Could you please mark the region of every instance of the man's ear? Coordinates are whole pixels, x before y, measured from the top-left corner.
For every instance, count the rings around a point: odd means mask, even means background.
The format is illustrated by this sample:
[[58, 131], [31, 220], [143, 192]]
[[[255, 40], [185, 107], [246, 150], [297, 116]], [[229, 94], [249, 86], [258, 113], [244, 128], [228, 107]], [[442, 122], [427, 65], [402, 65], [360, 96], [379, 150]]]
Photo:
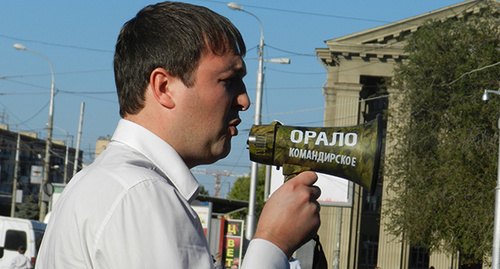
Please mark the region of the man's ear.
[[173, 81], [175, 77], [171, 75], [163, 68], [156, 68], [151, 72], [150, 77], [150, 86], [153, 95], [157, 102], [163, 106], [167, 108], [174, 108], [175, 104], [173, 96], [173, 92], [171, 91], [170, 87], [174, 84]]

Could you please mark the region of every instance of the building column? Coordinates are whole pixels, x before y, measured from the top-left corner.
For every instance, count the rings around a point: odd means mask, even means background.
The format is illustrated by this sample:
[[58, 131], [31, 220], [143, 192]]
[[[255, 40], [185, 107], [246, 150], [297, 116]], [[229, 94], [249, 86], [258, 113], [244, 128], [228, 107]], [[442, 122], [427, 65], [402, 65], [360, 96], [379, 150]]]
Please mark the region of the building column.
[[[359, 230], [361, 217], [361, 202], [362, 192], [361, 187], [354, 185], [352, 208], [322, 207], [320, 214], [322, 224], [318, 232], [327, 258], [328, 263], [330, 268], [356, 268]], [[336, 81], [338, 77], [332, 73], [334, 68], [329, 70], [329, 78], [328, 87], [324, 88], [325, 104], [324, 127], [340, 127], [357, 125], [359, 122], [359, 93], [362, 89], [362, 85], [358, 83], [344, 83]], [[340, 222], [340, 235], [338, 226]], [[334, 264], [338, 262], [338, 267]]]

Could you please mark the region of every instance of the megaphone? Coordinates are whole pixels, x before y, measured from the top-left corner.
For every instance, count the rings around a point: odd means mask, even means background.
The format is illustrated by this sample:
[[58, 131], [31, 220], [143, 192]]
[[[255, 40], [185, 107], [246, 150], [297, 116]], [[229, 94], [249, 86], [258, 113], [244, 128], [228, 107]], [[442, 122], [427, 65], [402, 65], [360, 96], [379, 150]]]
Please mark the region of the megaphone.
[[373, 195], [376, 187], [381, 159], [382, 139], [382, 115], [378, 114], [376, 119], [364, 124], [348, 127], [308, 127], [286, 126], [276, 121], [268, 125], [253, 125], [247, 142], [249, 147], [250, 159], [255, 162], [283, 167], [283, 174], [288, 177], [308, 170], [332, 175], [346, 179], [358, 184], [367, 190]]

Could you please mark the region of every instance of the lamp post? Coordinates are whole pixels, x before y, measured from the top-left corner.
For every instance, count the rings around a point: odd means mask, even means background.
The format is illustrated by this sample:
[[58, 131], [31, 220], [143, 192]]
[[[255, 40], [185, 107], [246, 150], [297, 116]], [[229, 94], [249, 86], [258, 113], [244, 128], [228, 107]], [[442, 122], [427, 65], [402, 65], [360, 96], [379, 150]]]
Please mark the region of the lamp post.
[[19, 168], [20, 154], [20, 142], [21, 138], [20, 135], [19, 128], [17, 128], [17, 137], [16, 146], [15, 161], [14, 174], [12, 188], [11, 210], [11, 217], [15, 217], [15, 213], [17, 192], [17, 186], [19, 173], [18, 172]]
[[[494, 223], [493, 247], [492, 254], [492, 269], [500, 269], [500, 132], [499, 133], [499, 149], [498, 160], [497, 185], [495, 189], [495, 202]], [[486, 103], [489, 101], [489, 93], [493, 93], [499, 95], [500, 95], [500, 91], [489, 90], [485, 89], [482, 97], [482, 101]], [[497, 123], [499, 130], [500, 131], [500, 116]]]
[[22, 50], [36, 54], [44, 58], [48, 63], [50, 67], [51, 73], [51, 88], [50, 95], [49, 116], [48, 127], [44, 160], [44, 172], [42, 182], [40, 186], [39, 199], [39, 209], [40, 207], [39, 216], [39, 220], [43, 221], [47, 212], [47, 204], [43, 201], [44, 191], [44, 186], [48, 183], [49, 179], [50, 171], [50, 159], [52, 147], [53, 118], [55, 88], [53, 67], [49, 59], [42, 54], [28, 49], [22, 44], [14, 44], [13, 47], [18, 50]]
[[[262, 94], [263, 84], [263, 63], [264, 61], [263, 56], [264, 44], [263, 27], [261, 22], [259, 18], [255, 15], [247, 11], [243, 10], [242, 6], [233, 2], [226, 4], [230, 9], [242, 11], [256, 18], [259, 23], [261, 31], [259, 46], [258, 57], [258, 65], [257, 78], [256, 93], [255, 108], [254, 125], [261, 125]], [[258, 169], [258, 164], [255, 162], [251, 162], [250, 192], [249, 195], [249, 205], [247, 217], [246, 216], [247, 227], [245, 235], [246, 239], [250, 240], [253, 238], [256, 228], [256, 218], [255, 214], [256, 198], [257, 181]]]
[[[244, 12], [256, 18], [259, 23], [261, 32], [258, 53], [258, 66], [256, 84], [255, 110], [254, 121], [254, 125], [261, 125], [262, 96], [264, 77], [264, 60], [263, 56], [264, 46], [263, 25], [259, 18], [254, 14], [244, 10], [242, 6], [234, 2], [231, 2], [226, 5], [231, 9]], [[250, 184], [249, 203], [247, 218], [246, 217], [247, 227], [245, 235], [246, 239], [250, 240], [253, 238], [256, 228], [256, 218], [255, 214], [257, 182], [258, 168], [258, 164], [255, 162], [251, 162]], [[287, 64], [291, 63], [289, 59], [282, 58], [280, 59], [271, 59], [265, 61], [276, 63]]]

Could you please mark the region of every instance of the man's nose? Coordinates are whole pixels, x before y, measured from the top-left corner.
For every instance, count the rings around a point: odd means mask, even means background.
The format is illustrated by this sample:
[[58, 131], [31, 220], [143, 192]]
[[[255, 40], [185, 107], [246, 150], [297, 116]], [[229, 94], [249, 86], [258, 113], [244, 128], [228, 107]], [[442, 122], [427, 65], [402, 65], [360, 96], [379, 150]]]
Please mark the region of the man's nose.
[[239, 95], [238, 98], [238, 103], [239, 103], [241, 108], [239, 109], [242, 111], [246, 111], [250, 106], [250, 100], [248, 95], [246, 91], [244, 93]]
[[235, 97], [234, 104], [232, 105], [238, 107], [238, 110], [242, 111], [246, 111], [250, 106], [250, 100], [246, 90], [246, 86], [245, 88], [244, 84], [241, 90]]

